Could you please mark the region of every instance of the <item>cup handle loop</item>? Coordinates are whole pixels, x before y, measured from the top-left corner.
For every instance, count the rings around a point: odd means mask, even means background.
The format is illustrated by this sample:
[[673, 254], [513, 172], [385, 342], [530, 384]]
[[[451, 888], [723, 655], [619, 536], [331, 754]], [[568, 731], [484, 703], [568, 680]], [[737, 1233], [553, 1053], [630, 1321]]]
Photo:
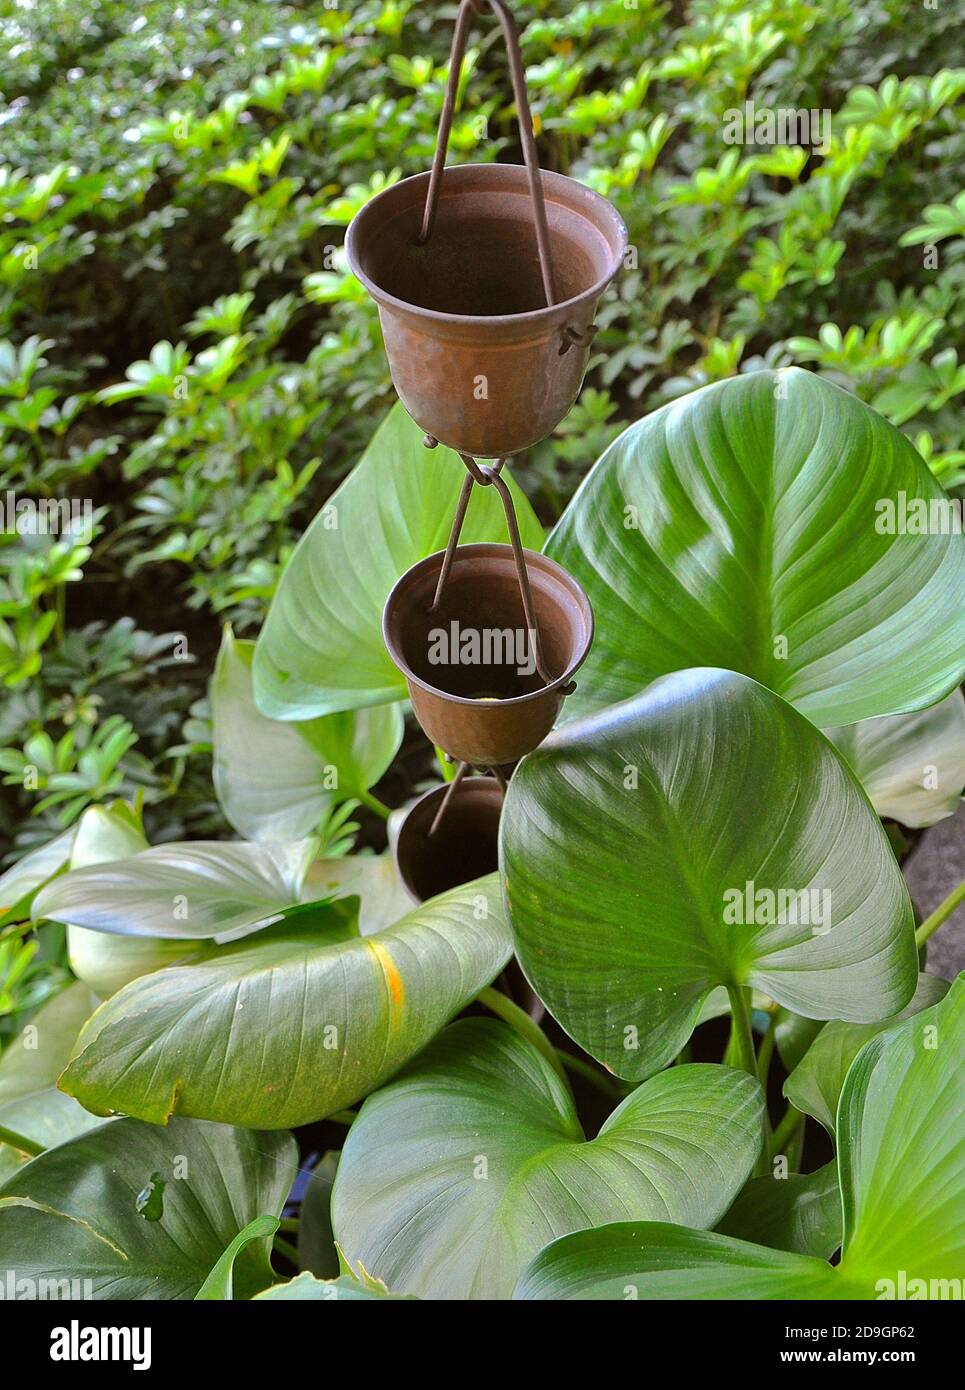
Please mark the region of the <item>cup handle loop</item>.
[[521, 142], [533, 206], [537, 244], [543, 288], [547, 306], [555, 305], [557, 297], [549, 248], [549, 235], [544, 196], [516, 24], [512, 14], [502, 0], [462, 0], [455, 23], [446, 88], [418, 243], [425, 244], [432, 234], [443, 170], [445, 163], [466, 43], [473, 14], [482, 14], [487, 9], [496, 14], [502, 30], [508, 55]]

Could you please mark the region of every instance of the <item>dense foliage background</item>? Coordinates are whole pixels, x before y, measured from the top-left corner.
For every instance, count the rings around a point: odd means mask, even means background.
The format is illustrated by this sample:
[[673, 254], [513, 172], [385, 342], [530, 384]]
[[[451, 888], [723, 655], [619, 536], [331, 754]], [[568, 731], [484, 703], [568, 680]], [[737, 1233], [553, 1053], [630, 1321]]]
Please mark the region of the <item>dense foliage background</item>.
[[[91, 499], [93, 537], [0, 535], [0, 840], [4, 864], [73, 823], [87, 805], [142, 791], [151, 841], [229, 833], [211, 793], [207, 685], [223, 621], [253, 637], [296, 537], [358, 455], [393, 399], [374, 308], [346, 270], [339, 246], [351, 215], [384, 183], [427, 168], [434, 144], [455, 6], [390, 0], [212, 5], [49, 0], [31, 7], [0, 0], [0, 496]], [[544, 522], [553, 523], [592, 461], [628, 421], [705, 382], [759, 367], [803, 363], [856, 392], [909, 434], [947, 488], [965, 482], [964, 369], [953, 349], [965, 322], [964, 70], [944, 70], [956, 19], [953, 6], [909, 6], [902, 0], [699, 0], [691, 5], [605, 0], [572, 5], [542, 0], [517, 6], [542, 163], [586, 181], [617, 203], [629, 227], [634, 260], [600, 308], [601, 330], [581, 401], [556, 433], [514, 468]], [[450, 150], [457, 160], [518, 158], [505, 57], [495, 24], [479, 22]], [[725, 114], [751, 98], [757, 106], [830, 109], [832, 137], [823, 149], [725, 143]], [[40, 957], [0, 956], [0, 1013], [11, 1019], [57, 985], [60, 946], [53, 935]]]

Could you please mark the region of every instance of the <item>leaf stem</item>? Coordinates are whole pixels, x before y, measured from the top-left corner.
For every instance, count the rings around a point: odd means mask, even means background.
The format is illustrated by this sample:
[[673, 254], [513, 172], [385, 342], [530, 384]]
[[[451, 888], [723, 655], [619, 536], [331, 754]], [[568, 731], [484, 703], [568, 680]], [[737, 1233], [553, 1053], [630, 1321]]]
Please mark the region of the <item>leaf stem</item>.
[[620, 1102], [624, 1098], [617, 1085], [582, 1058], [560, 1049], [553, 1049], [565, 1067], [591, 1084], [611, 1101]]
[[370, 810], [386, 821], [391, 813], [391, 809], [369, 791], [360, 790], [356, 794], [359, 801]]
[[921, 925], [917, 930], [915, 935], [916, 945], [920, 948], [956, 909], [965, 899], [965, 881], [959, 884]]
[[21, 1152], [33, 1157], [41, 1155], [45, 1152], [44, 1146], [0, 1124], [0, 1141], [7, 1144]]
[[491, 987], [486, 987], [476, 996], [477, 1001], [492, 1011], [519, 1034], [533, 1044], [564, 1082], [566, 1082], [565, 1070], [554, 1048], [542, 1030], [529, 1015], [505, 995]]
[[781, 1153], [786, 1153], [798, 1130], [805, 1118], [804, 1113], [798, 1110], [793, 1105], [789, 1105], [773, 1133], [769, 1146], [769, 1152], [771, 1159]]
[[775, 1048], [776, 1038], [776, 1013], [770, 1013], [767, 1029], [762, 1040], [757, 1059], [757, 1072], [762, 1085], [766, 1090], [770, 1066]]
[[727, 989], [731, 1010], [731, 1033], [727, 1051], [735, 1066], [748, 1072], [756, 1079], [758, 1074], [751, 1025], [750, 989], [746, 987], [728, 984]]

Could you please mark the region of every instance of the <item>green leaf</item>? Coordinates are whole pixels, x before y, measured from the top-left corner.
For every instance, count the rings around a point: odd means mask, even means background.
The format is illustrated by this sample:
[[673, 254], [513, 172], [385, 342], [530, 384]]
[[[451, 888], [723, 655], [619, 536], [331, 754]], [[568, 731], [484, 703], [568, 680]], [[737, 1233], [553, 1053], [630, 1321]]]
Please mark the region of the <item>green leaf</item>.
[[68, 864], [77, 828], [71, 828], [39, 848], [25, 855], [0, 876], [0, 928], [11, 922], [29, 920], [31, 904], [37, 891]]
[[565, 1300], [803, 1300], [828, 1298], [833, 1272], [830, 1266], [818, 1259], [782, 1252], [707, 1231], [690, 1231], [667, 1223], [621, 1222], [568, 1236], [549, 1245], [527, 1266], [514, 1293], [518, 1299]]
[[638, 698], [556, 731], [521, 763], [511, 782], [502, 815], [500, 855], [520, 962], [541, 999], [575, 1041], [618, 1075], [639, 1080], [668, 1063], [686, 1043], [714, 986], [751, 986], [804, 1016], [866, 1022], [891, 1015], [907, 1004], [918, 978], [911, 902], [885, 835], [853, 775], [821, 733], [794, 709], [762, 686], [734, 672], [695, 670], [664, 677]]
[[[77, 981], [45, 1003], [0, 1056], [0, 1130], [23, 1138], [33, 1149], [54, 1146], [101, 1123], [103, 1118], [92, 1115], [74, 1100], [56, 1089], [58, 1078], [68, 1061], [80, 1030], [97, 1004], [87, 986]], [[22, 1161], [26, 1151], [12, 1144], [0, 1143], [0, 1175], [10, 1171]]]
[[805, 1018], [787, 1009], [779, 1008], [776, 1013], [775, 1032], [777, 1051], [785, 1068], [789, 1073], [796, 1067], [824, 1026], [824, 1021]]
[[406, 1296], [386, 1292], [364, 1285], [350, 1276], [343, 1276], [330, 1280], [321, 1280], [306, 1272], [302, 1272], [290, 1281], [279, 1283], [256, 1295], [256, 1300], [309, 1301], [359, 1301], [378, 1300], [413, 1301]]
[[161, 1124], [177, 1114], [269, 1129], [307, 1124], [352, 1104], [385, 1081], [498, 974], [510, 955], [509, 930], [502, 912], [498, 877], [494, 875], [435, 898], [373, 937], [347, 936], [344, 927], [354, 928], [355, 900], [320, 907], [307, 915], [295, 915], [252, 938], [223, 947], [208, 946], [199, 957], [133, 981], [100, 1008], [80, 1035], [74, 1057], [61, 1080], [61, 1087], [96, 1112], [119, 1111]]
[[298, 1251], [300, 1268], [323, 1280], [338, 1276], [340, 1267], [331, 1220], [331, 1195], [340, 1155], [336, 1152], [327, 1152], [317, 1163], [306, 1186], [301, 1206], [298, 1228]]
[[199, 841], [158, 845], [126, 858], [75, 870], [51, 882], [34, 900], [33, 915], [96, 930], [136, 936], [189, 940], [212, 938], [233, 939], [277, 922], [300, 901], [302, 887], [318, 845], [312, 839], [288, 845]]
[[607, 450], [581, 487], [546, 546], [547, 553], [581, 581], [595, 609], [596, 638], [566, 712], [570, 715], [630, 698], [662, 673], [700, 664], [742, 671], [781, 695], [819, 725], [834, 725], [921, 708], [945, 696], [963, 678], [965, 548], [956, 534], [887, 534], [888, 512], [876, 506], [919, 498], [952, 505], [906, 437], [862, 402], [811, 373], [794, 369], [741, 375], [691, 393], [634, 424]]
[[225, 628], [211, 686], [213, 722], [213, 776], [218, 799], [228, 821], [240, 835], [252, 840], [291, 841], [316, 831], [326, 810], [338, 801], [356, 797], [376, 783], [391, 763], [401, 743], [404, 726], [402, 710], [397, 704], [331, 715], [304, 723], [283, 723], [260, 714], [253, 699], [251, 665], [256, 644], [235, 639], [229, 626]]
[[517, 1297], [548, 1299], [745, 1299], [752, 1300], [961, 1298], [961, 1255], [965, 1244], [965, 1207], [960, 1199], [965, 1180], [965, 1113], [960, 1103], [961, 1074], [965, 1063], [965, 978], [961, 975], [943, 1002], [881, 1033], [866, 1044], [848, 1073], [838, 1110], [839, 1174], [844, 1220], [844, 1249], [838, 1267], [801, 1255], [787, 1254], [722, 1235], [688, 1231], [662, 1223], [621, 1223], [567, 1237], [545, 1248], [526, 1270], [517, 1289]]
[[317, 859], [310, 867], [303, 888], [303, 895], [308, 902], [354, 895], [360, 897], [359, 930], [363, 936], [371, 935], [397, 921], [412, 909], [412, 900], [402, 884], [392, 853], [364, 854], [346, 855], [332, 859]]
[[730, 1068], [707, 1065], [676, 1066], [640, 1086], [608, 1118], [594, 1141], [584, 1139], [568, 1089], [533, 1045], [496, 1020], [469, 1019], [449, 1027], [398, 1080], [369, 1098], [348, 1134], [336, 1178], [332, 1209], [336, 1237], [347, 1258], [395, 1290], [426, 1298], [509, 1298], [522, 1267], [546, 1242], [566, 1232], [624, 1217], [659, 1217], [694, 1226], [711, 1225], [721, 1215], [751, 1169], [760, 1146], [764, 1099], [756, 1079]]
[[[280, 1212], [294, 1177], [298, 1151], [290, 1135], [253, 1132], [175, 1119], [165, 1129], [127, 1118], [100, 1127], [36, 1158], [0, 1188], [0, 1240], [5, 1262], [17, 1279], [89, 1281], [95, 1299], [192, 1299], [235, 1236], [260, 1214]], [[248, 1298], [272, 1281], [268, 1239], [263, 1237], [240, 1250], [234, 1265], [234, 1282], [239, 1297]]]
[[791, 1173], [779, 1178], [776, 1174], [751, 1179], [717, 1227], [720, 1233], [780, 1250], [829, 1259], [840, 1246], [842, 1233], [842, 1211], [836, 1164], [832, 1162], [808, 1175]]
[[[68, 959], [72, 970], [102, 1000], [134, 978], [183, 958], [195, 948], [191, 942], [131, 936], [126, 937], [69, 924], [67, 930]], [[69, 865], [71, 870], [107, 863], [137, 854], [147, 847], [140, 821], [125, 803], [119, 802], [110, 807], [94, 806], [85, 811], [78, 823]], [[61, 1065], [67, 1065], [68, 1051]]]
[[795, 1107], [818, 1120], [833, 1137], [837, 1107], [849, 1068], [866, 1042], [880, 1032], [940, 1001], [947, 993], [949, 986], [944, 979], [920, 973], [915, 996], [899, 1014], [875, 1023], [863, 1025], [833, 1021], [826, 1024], [785, 1083], [784, 1094]]
[[273, 1238], [280, 1225], [279, 1217], [263, 1215], [253, 1219], [232, 1240], [202, 1285], [195, 1297], [195, 1301], [225, 1301], [233, 1299], [233, 1275], [235, 1262], [239, 1254], [250, 1244], [257, 1241]]
[[849, 763], [863, 785], [877, 813], [911, 827], [928, 826], [956, 811], [965, 781], [965, 696], [957, 689], [939, 703], [919, 712], [875, 719], [824, 731]]
[[[255, 695], [261, 712], [274, 719], [306, 720], [330, 713], [399, 700], [406, 695], [405, 681], [389, 659], [380, 632], [385, 599], [398, 578], [417, 561], [445, 547], [465, 470], [458, 456], [442, 446], [426, 451], [422, 433], [398, 403], [377, 431], [363, 457], [309, 526], [285, 570], [257, 644], [254, 662]], [[496, 489], [476, 487], [462, 532], [462, 542], [507, 541], [508, 537]], [[511, 482], [523, 544], [538, 551], [543, 533], [526, 499]]]

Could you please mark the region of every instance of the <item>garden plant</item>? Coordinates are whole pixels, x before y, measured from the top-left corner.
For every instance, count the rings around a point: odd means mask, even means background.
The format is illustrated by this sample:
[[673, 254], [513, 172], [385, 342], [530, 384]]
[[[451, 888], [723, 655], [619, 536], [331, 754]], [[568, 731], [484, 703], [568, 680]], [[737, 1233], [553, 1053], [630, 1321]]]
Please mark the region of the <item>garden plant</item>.
[[[475, 4], [461, 73], [446, 58], [457, 8], [395, 3], [206, 6], [0, 3], [0, 399], [0, 746], [4, 859], [0, 883], [0, 1297], [165, 1300], [873, 1300], [961, 1298], [965, 1268], [965, 983], [928, 970], [932, 938], [954, 932], [965, 884], [923, 913], [902, 874], [910, 850], [959, 807], [965, 775], [965, 452], [957, 342], [965, 317], [964, 70], [946, 67], [949, 15], [890, 3], [539, 3], [514, 6], [549, 217], [557, 296], [494, 309], [499, 293], [547, 289], [497, 5]], [[447, 81], [455, 98], [449, 161], [433, 235], [393, 262], [391, 231], [422, 212]], [[551, 347], [494, 378], [478, 321], [512, 354], [518, 321], [544, 317]], [[748, 122], [784, 109], [830, 114], [820, 143], [749, 137]], [[542, 408], [557, 372], [570, 383], [545, 418], [525, 407], [504, 449], [495, 441], [529, 382]], [[568, 179], [597, 250], [569, 262]], [[446, 257], [463, 187], [474, 218], [453, 282]], [[516, 254], [485, 261], [502, 236], [492, 189], [513, 207]], [[426, 375], [429, 329], [447, 346]]]

